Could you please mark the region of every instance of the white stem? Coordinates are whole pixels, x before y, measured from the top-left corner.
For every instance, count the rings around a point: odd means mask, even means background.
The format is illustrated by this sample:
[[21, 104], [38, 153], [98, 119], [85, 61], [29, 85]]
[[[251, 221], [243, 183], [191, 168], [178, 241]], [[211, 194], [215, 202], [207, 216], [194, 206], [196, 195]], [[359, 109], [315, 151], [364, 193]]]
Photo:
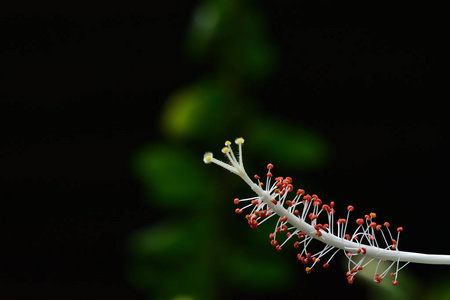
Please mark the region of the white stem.
[[341, 249], [347, 252], [356, 253], [356, 251], [362, 247], [366, 248], [366, 256], [393, 261], [410, 262], [426, 264], [445, 264], [450, 265], [450, 255], [441, 255], [427, 254], [403, 251], [384, 249], [347, 240], [321, 230], [322, 236], [318, 236], [314, 233], [318, 232], [314, 227], [290, 212], [282, 206], [278, 204], [276, 205], [271, 202], [272, 198], [269, 193], [251, 181], [245, 172], [239, 174], [241, 177], [252, 189], [256, 193], [260, 196], [262, 201], [264, 201], [279, 217], [287, 216], [289, 223], [299, 230], [304, 232], [309, 236], [325, 243], [328, 245]]

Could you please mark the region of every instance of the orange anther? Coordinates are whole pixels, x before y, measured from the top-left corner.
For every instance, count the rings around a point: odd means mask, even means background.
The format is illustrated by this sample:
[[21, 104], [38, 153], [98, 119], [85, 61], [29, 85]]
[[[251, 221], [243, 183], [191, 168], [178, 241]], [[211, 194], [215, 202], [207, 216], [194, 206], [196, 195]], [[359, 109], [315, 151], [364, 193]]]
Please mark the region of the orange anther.
[[375, 218], [376, 217], [376, 213], [371, 212], [370, 215], [371, 218]]
[[307, 274], [310, 274], [311, 272], [311, 268], [310, 267], [306, 267], [305, 270]]
[[397, 230], [397, 232], [399, 232], [403, 231], [403, 228], [402, 227], [398, 227]]

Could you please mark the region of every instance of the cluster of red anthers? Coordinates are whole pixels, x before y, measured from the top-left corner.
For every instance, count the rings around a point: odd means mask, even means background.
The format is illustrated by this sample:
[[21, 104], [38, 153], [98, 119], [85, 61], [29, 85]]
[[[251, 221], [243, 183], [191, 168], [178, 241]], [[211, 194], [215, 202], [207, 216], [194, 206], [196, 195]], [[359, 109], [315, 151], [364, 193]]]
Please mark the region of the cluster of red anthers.
[[[238, 214], [242, 214], [245, 209], [250, 209], [249, 213], [245, 216], [252, 230], [277, 215], [276, 225], [273, 232], [269, 235], [270, 243], [276, 250], [281, 251], [286, 243], [290, 240], [296, 240], [293, 244], [294, 248], [299, 249], [302, 245], [302, 249], [297, 255], [298, 259], [305, 265], [310, 265], [306, 269], [308, 275], [316, 264], [322, 264], [323, 268], [328, 268], [331, 260], [337, 252], [343, 251], [348, 259], [348, 266], [347, 279], [349, 284], [353, 284], [355, 275], [376, 258], [366, 257], [366, 246], [395, 251], [398, 250], [398, 240], [402, 227], [397, 228], [397, 238], [392, 237], [389, 223], [378, 224], [373, 220], [377, 214], [371, 213], [356, 220], [356, 229], [351, 233], [346, 233], [350, 214], [355, 208], [350, 205], [347, 209], [347, 217], [335, 220], [334, 202], [323, 204], [322, 200], [316, 195], [305, 194], [304, 189], [298, 189], [289, 201], [288, 197], [294, 190], [292, 178], [275, 177], [273, 183], [272, 164], [268, 164], [267, 168], [266, 181], [262, 182], [260, 176], [256, 175], [254, 177], [260, 187], [270, 194], [272, 204], [283, 206], [289, 214], [285, 216], [279, 216], [268, 204], [263, 201], [261, 196], [244, 199], [233, 199], [236, 205], [247, 202], [248, 204], [234, 211]], [[342, 249], [326, 244], [322, 250], [313, 254], [306, 249], [312, 240], [320, 237], [325, 233], [330, 234], [342, 239], [354, 242], [358, 247], [351, 249]], [[380, 275], [378, 271], [380, 264], [387, 261], [379, 258], [374, 277], [374, 281], [379, 283], [394, 265], [397, 271], [389, 273], [393, 277], [392, 284], [397, 285], [397, 273], [403, 266], [399, 269], [399, 261], [393, 261]], [[301, 231], [294, 226], [290, 226], [289, 218], [297, 218], [311, 225], [315, 231], [308, 233]], [[385, 246], [379, 244], [376, 235], [381, 235]], [[324, 215], [326, 221], [319, 223], [319, 217]], [[361, 259], [355, 259], [358, 255]]]

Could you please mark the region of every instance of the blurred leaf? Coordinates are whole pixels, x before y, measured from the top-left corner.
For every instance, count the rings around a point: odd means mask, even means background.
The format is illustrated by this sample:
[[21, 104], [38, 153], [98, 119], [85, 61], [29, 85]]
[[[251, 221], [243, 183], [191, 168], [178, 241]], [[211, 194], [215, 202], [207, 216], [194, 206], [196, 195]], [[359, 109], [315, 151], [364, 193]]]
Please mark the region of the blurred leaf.
[[[131, 252], [137, 257], [143, 257], [147, 258], [152, 257], [160, 259], [168, 258], [171, 260], [184, 259], [194, 255], [196, 251], [196, 245], [199, 241], [195, 239], [198, 237], [201, 230], [197, 223], [184, 220], [183, 225], [179, 222], [167, 221], [161, 224], [156, 225], [148, 229], [145, 229], [135, 232], [130, 241]], [[184, 256], [179, 256], [180, 252], [182, 252]]]
[[129, 268], [129, 275], [134, 285], [141, 289], [147, 290], [149, 294], [161, 299], [169, 299], [173, 297], [192, 297], [196, 299], [208, 299], [211, 292], [213, 279], [211, 275], [213, 266], [210, 262], [209, 250], [200, 246], [209, 234], [205, 224], [207, 220], [195, 218], [196, 222], [184, 219], [183, 222], [165, 222], [149, 229], [144, 229], [137, 232], [130, 238], [129, 247], [134, 258]]
[[450, 283], [450, 278], [448, 275], [444, 276], [442, 276], [439, 274], [433, 274], [434, 280], [430, 281], [434, 284], [429, 287], [429, 293], [428, 293], [422, 298], [426, 299], [425, 298], [429, 300], [443, 300], [450, 299], [450, 288], [449, 281]]
[[253, 290], [258, 291], [265, 287], [273, 284], [275, 278], [270, 274], [276, 274], [277, 289], [282, 289], [292, 284], [292, 280], [294, 277], [292, 274], [292, 268], [290, 268], [286, 260], [281, 260], [269, 259], [264, 255], [259, 254], [247, 255], [236, 248], [230, 253], [230, 257], [227, 261], [227, 268], [230, 275], [231, 273], [230, 280], [236, 285], [244, 288], [248, 291]]
[[165, 108], [162, 113], [161, 122], [162, 131], [168, 136], [172, 138], [186, 138], [201, 137], [216, 134], [224, 124], [227, 114], [226, 95], [222, 88], [212, 82], [204, 81], [178, 91], [171, 95], [168, 100]]
[[173, 209], [195, 207], [202, 204], [205, 200], [209, 191], [208, 186], [203, 184], [207, 178], [201, 161], [198, 155], [191, 155], [189, 151], [180, 149], [166, 145], [159, 145], [155, 144], [141, 149], [134, 157], [133, 168], [139, 179], [143, 182], [145, 189], [148, 194], [148, 199], [154, 205], [165, 207], [169, 207]]
[[[326, 165], [330, 159], [330, 147], [325, 138], [314, 132], [296, 124], [290, 125], [286, 122], [277, 122], [273, 120], [253, 121], [250, 126], [248, 135], [251, 137], [254, 144], [258, 145], [258, 154], [265, 157], [269, 157], [277, 158], [278, 162], [300, 170], [320, 168]], [[277, 146], [260, 146], [263, 145], [268, 145], [268, 141], [272, 145]]]
[[[387, 299], [400, 300], [415, 299], [415, 296], [419, 293], [417, 282], [413, 277], [408, 274], [407, 270], [404, 269], [399, 272], [398, 277], [399, 282], [397, 286], [392, 285], [392, 281], [394, 278], [389, 275], [394, 269], [394, 265], [382, 281], [379, 283], [374, 282], [374, 276], [378, 261], [373, 261], [357, 274], [359, 275], [354, 278], [364, 280], [370, 290], [371, 299]], [[392, 263], [388, 261], [384, 263], [380, 263], [378, 273], [380, 274]]]
[[260, 81], [273, 71], [277, 63], [275, 48], [266, 36], [262, 14], [258, 7], [248, 1], [224, 0], [214, 0], [212, 1], [203, 1], [196, 10], [188, 33], [187, 48], [191, 56], [199, 60], [206, 60], [211, 64], [216, 64], [221, 77], [225, 77], [230, 81], [237, 83], [245, 81], [247, 83]]

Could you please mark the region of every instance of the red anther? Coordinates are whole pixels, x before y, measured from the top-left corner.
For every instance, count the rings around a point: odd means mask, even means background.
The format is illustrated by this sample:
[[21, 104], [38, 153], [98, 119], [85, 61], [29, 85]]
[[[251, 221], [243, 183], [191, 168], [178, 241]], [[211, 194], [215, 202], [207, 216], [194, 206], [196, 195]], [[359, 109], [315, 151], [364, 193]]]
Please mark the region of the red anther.
[[268, 177], [273, 177], [273, 174], [270, 172], [269, 172], [265, 175]]
[[288, 231], [288, 229], [287, 225], [283, 225], [281, 226], [283, 231], [286, 232]]
[[300, 242], [298, 241], [297, 240], [294, 244], [294, 248], [297, 248], [298, 250]]
[[267, 166], [268, 171], [269, 170], [273, 169], [274, 165], [273, 167], [273, 164], [269, 163]]
[[375, 229], [377, 224], [374, 222], [372, 222], [368, 225], [372, 228]]
[[275, 180], [276, 182], [281, 183], [283, 181], [283, 177], [276, 177]]
[[286, 190], [287, 192], [291, 192], [295, 189], [294, 188], [292, 184], [288, 184]]
[[314, 225], [315, 230], [317, 230], [318, 232], [318, 230], [323, 228], [322, 224], [316, 224], [318, 225]]
[[322, 206], [322, 210], [327, 211], [331, 210], [330, 209], [330, 207], [326, 204], [325, 204]]
[[282, 249], [280, 245], [277, 245], [276, 248], [277, 251], [281, 251]]
[[236, 214], [240, 214], [244, 211], [241, 209], [237, 208], [235, 211]]
[[333, 202], [334, 201], [330, 202], [330, 207], [333, 208], [334, 208], [335, 203]]
[[306, 256], [307, 260], [311, 260], [311, 253], [308, 252]]
[[277, 227], [276, 230], [277, 233], [280, 234], [281, 234], [281, 227]]
[[363, 267], [362, 266], [358, 266], [357, 270], [358, 268], [358, 272], [359, 271], [363, 270]]
[[345, 224], [346, 223], [346, 219], [339, 219], [337, 222], [337, 224]]
[[380, 283], [382, 281], [383, 277], [382, 276], [378, 276], [376, 279], [377, 283]]
[[276, 240], [271, 240], [270, 244], [275, 247], [276, 246], [278, 245], [278, 241]]
[[368, 235], [368, 238], [371, 240], [375, 240], [375, 237], [372, 235]]
[[270, 233], [269, 237], [272, 241], [273, 240], [275, 236], [274, 233]]
[[351, 284], [355, 283], [354, 282], [354, 277], [352, 276], [348, 276], [347, 280], [348, 278], [348, 283]]
[[376, 226], [376, 230], [379, 231], [380, 231], [380, 230], [382, 226], [382, 224], [381, 226], [380, 224]]
[[387, 222], [385, 222], [384, 225], [386, 227], [390, 227], [390, 224]]
[[288, 232], [286, 234], [288, 239], [291, 235], [291, 234], [292, 233]]
[[348, 256], [346, 257], [351, 257], [353, 254], [350, 252], [349, 251], [346, 255]]
[[276, 205], [279, 203], [274, 199], [271, 199], [271, 202]]
[[256, 220], [252, 219], [248, 221], [249, 224], [252, 229], [257, 229], [258, 223]]
[[356, 250], [357, 254], [360, 254], [361, 250], [362, 249], [358, 249]]
[[236, 206], [239, 202], [239, 198], [235, 198], [234, 200], [234, 204], [236, 204]]
[[319, 216], [312, 214], [314, 213], [310, 213], [309, 217], [311, 220], [312, 221], [316, 220], [318, 217]]
[[331, 208], [329, 212], [332, 216], [335, 212], [335, 211], [332, 207], [332, 210]]
[[398, 283], [398, 281], [394, 281], [396, 280], [392, 281], [392, 283], [395, 287]]
[[349, 205], [347, 209], [349, 211], [353, 211], [354, 209], [355, 208], [351, 205]]
[[365, 247], [361, 247], [362, 253], [364, 256], [367, 252]]
[[256, 180], [259, 180], [260, 178], [261, 177], [255, 174], [254, 177]]
[[306, 233], [305, 232], [301, 232], [298, 234], [298, 238], [301, 239], [305, 237], [306, 235]]
[[329, 226], [328, 224], [324, 224], [323, 227], [324, 230], [327, 230]]
[[285, 216], [281, 218], [280, 217], [280, 222], [286, 222], [288, 218], [289, 217]]
[[287, 180], [289, 184], [292, 184], [293, 181], [291, 177], [286, 177], [286, 181]]
[[366, 220], [370, 220], [370, 216], [368, 215], [366, 215], [364, 216]]
[[316, 257], [312, 257], [312, 262], [316, 262]]
[[348, 240], [350, 240], [350, 235], [349, 234], [345, 234], [345, 236], [344, 237]]
[[352, 269], [350, 272], [350, 274], [353, 274], [358, 272], [358, 270], [356, 269]]
[[317, 194], [313, 194], [312, 197], [314, 199], [318, 198], [318, 195]]
[[403, 228], [402, 227], [398, 227], [397, 230], [397, 232], [399, 232], [403, 231]]
[[297, 196], [301, 196], [305, 194], [305, 191], [302, 189], [298, 189], [297, 193], [296, 194]]
[[298, 260], [302, 260], [303, 258], [299, 252], [297, 255]]
[[395, 273], [390, 273], [391, 278], [392, 277], [395, 276]]
[[253, 200], [252, 199], [251, 204], [256, 205], [260, 202], [257, 200]]
[[311, 197], [308, 193], [307, 195], [303, 196], [303, 199], [309, 202], [311, 202]]
[[292, 206], [292, 201], [291, 200], [287, 200], [286, 203], [287, 206], [290, 207]]
[[260, 216], [261, 218], [265, 218], [267, 216], [267, 212], [268, 211], [264, 210], [260, 212]]
[[330, 264], [327, 263], [323, 264], [323, 268], [325, 268], [325, 269], [329, 267], [329, 265]]
[[300, 215], [300, 212], [297, 210], [295, 210], [294, 213], [297, 217], [298, 216]]
[[275, 185], [279, 188], [282, 187], [282, 183], [280, 182], [279, 182]]

